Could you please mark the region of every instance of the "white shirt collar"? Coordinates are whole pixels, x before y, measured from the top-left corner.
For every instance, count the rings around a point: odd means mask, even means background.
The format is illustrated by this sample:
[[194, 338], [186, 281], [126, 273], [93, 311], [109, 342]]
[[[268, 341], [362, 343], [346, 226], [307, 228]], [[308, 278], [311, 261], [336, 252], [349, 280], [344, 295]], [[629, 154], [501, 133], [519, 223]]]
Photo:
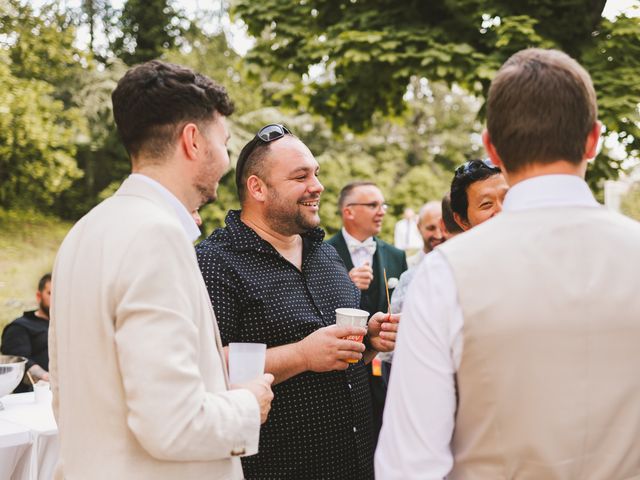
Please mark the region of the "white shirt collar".
[[559, 174], [553, 174], [534, 177], [520, 182], [510, 188], [505, 197], [503, 211], [516, 211], [536, 208], [568, 206], [595, 207], [599, 206], [588, 186], [583, 179], [575, 175]]
[[[373, 266], [373, 260], [374, 254], [369, 249], [365, 248], [363, 249], [359, 249], [354, 252], [353, 253], [349, 252], [353, 265], [357, 268], [360, 267], [366, 263]], [[342, 233], [346, 243], [348, 247], [350, 243], [351, 244], [358, 244], [370, 241], [371, 242], [375, 242], [374, 237], [369, 237], [362, 242], [356, 239], [348, 233], [343, 226]]]
[[183, 228], [188, 238], [193, 242], [199, 237], [201, 233], [190, 212], [186, 208], [182, 202], [180, 202], [176, 196], [160, 183], [153, 179], [143, 174], [137, 173], [133, 173], [129, 176], [143, 181], [151, 186], [159, 192], [170, 204], [174, 209]]

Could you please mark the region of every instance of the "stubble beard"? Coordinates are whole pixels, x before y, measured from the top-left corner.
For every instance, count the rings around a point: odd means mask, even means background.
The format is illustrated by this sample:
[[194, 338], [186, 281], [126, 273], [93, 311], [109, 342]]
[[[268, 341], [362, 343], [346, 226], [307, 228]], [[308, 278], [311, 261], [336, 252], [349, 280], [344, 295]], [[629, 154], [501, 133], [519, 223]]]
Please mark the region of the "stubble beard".
[[283, 202], [277, 192], [270, 193], [270, 198], [272, 207], [269, 212], [269, 222], [274, 230], [284, 235], [292, 235], [305, 233], [315, 228], [320, 224], [320, 220], [317, 215], [312, 219], [307, 218], [300, 209], [305, 207], [301, 207], [300, 202], [305, 201], [313, 201], [311, 200], [299, 200], [295, 205], [295, 210], [291, 208]]

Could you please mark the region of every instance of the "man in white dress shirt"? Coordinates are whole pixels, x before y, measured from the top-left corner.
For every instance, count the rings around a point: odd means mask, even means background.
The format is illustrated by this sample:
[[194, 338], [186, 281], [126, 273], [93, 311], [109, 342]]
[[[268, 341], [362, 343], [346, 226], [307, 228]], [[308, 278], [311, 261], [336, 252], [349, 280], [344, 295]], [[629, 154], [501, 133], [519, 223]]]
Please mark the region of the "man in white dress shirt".
[[640, 297], [637, 293], [637, 273], [640, 262], [640, 224], [598, 206], [584, 179], [588, 159], [595, 157], [602, 125], [597, 120], [596, 95], [589, 75], [578, 63], [560, 51], [531, 49], [514, 54], [502, 67], [490, 87], [487, 106], [487, 129], [482, 137], [492, 162], [501, 167], [510, 186], [500, 215], [445, 243], [421, 264], [410, 289], [399, 334], [385, 417], [375, 462], [377, 479], [609, 479], [640, 478], [640, 348]]
[[128, 70], [112, 94], [114, 116], [119, 133], [132, 161], [132, 172], [116, 193], [89, 212], [69, 232], [58, 253], [53, 273], [52, 319], [49, 334], [50, 370], [54, 395], [54, 411], [59, 428], [60, 450], [56, 479], [156, 479], [244, 479], [239, 456], [257, 453], [260, 424], [265, 421], [273, 396], [270, 386], [274, 376], [267, 374], [240, 386], [230, 387], [215, 316], [197, 262], [193, 242], [200, 233], [192, 214], [204, 203], [215, 199], [218, 182], [228, 166], [226, 117], [234, 108], [223, 87], [185, 67], [152, 60]]

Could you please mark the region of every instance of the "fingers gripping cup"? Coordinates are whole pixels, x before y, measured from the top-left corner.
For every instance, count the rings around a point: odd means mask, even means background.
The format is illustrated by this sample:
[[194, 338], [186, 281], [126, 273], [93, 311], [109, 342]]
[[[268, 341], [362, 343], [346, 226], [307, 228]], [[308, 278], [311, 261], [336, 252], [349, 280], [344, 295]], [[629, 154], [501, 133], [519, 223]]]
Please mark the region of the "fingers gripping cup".
[[229, 343], [229, 379], [231, 384], [237, 384], [246, 382], [254, 379], [264, 373], [266, 350], [266, 344], [258, 343]]
[[[367, 322], [369, 317], [369, 313], [363, 310], [351, 308], [339, 308], [335, 310], [336, 314], [336, 325], [341, 326], [353, 326], [365, 328], [367, 327]], [[351, 335], [344, 338], [362, 343], [363, 335]], [[357, 363], [357, 360], [348, 360], [348, 363]]]

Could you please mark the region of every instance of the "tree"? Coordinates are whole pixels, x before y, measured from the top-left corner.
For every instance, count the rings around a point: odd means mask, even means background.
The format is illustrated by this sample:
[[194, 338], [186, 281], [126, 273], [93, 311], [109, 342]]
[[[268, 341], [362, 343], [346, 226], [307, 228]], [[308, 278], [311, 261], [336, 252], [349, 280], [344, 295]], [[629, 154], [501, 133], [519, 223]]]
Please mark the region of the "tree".
[[0, 83], [3, 87], [0, 91], [0, 197], [0, 206], [5, 208], [30, 207], [48, 210], [60, 194], [70, 186], [72, 181], [82, 175], [74, 159], [77, 144], [85, 132], [85, 124], [77, 109], [71, 105], [69, 91], [65, 87], [72, 83], [80, 55], [72, 45], [75, 34], [73, 26], [66, 15], [57, 11], [53, 5], [45, 5], [36, 16], [30, 6], [15, 0], [10, 0], [0, 7]]
[[[640, 68], [640, 18], [619, 17], [614, 23], [600, 16], [606, 0], [585, 0], [512, 2], [507, 0], [438, 0], [426, 2], [419, 0], [311, 0], [297, 1], [265, 0], [260, 2], [237, 0], [234, 11], [247, 24], [249, 32], [257, 39], [256, 47], [246, 56], [252, 62], [290, 87], [278, 97], [284, 102], [300, 104], [328, 118], [336, 130], [347, 126], [359, 132], [370, 128], [375, 113], [397, 114], [406, 108], [405, 95], [411, 78], [425, 78], [434, 83], [441, 81], [452, 87], [458, 85], [477, 97], [485, 98], [490, 82], [500, 65], [515, 51], [531, 46], [560, 48], [576, 58], [591, 72], [599, 97], [600, 116], [608, 130], [618, 133], [629, 155], [637, 156], [640, 151], [640, 115], [637, 106], [640, 101], [640, 83], [636, 81]], [[592, 179], [615, 176], [621, 165], [604, 152], [590, 168]]]
[[[89, 30], [88, 34], [89, 40], [88, 47], [94, 58], [100, 63], [105, 64], [111, 53], [104, 43], [115, 34], [114, 29], [116, 16], [116, 11], [112, 6], [109, 0], [82, 0], [80, 8], [80, 22], [86, 24]], [[102, 42], [97, 41], [102, 37], [106, 40]]]
[[160, 57], [164, 51], [180, 44], [182, 34], [188, 26], [185, 18], [175, 10], [168, 0], [127, 0], [122, 10], [119, 21], [120, 36], [116, 38], [112, 45], [115, 55], [129, 65], [139, 63]]

